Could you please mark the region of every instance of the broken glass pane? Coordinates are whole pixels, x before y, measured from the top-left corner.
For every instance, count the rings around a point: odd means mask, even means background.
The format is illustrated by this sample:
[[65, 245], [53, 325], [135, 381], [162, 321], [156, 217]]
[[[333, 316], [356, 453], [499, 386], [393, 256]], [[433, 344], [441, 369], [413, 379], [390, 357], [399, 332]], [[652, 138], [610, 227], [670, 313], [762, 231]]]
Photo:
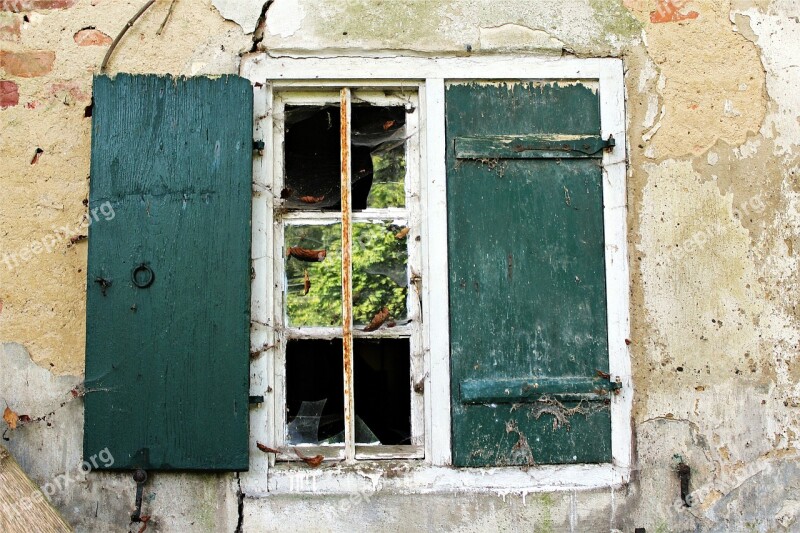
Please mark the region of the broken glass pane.
[[339, 339], [330, 341], [326, 340], [290, 340], [287, 345], [286, 354], [286, 394], [287, 438], [289, 444], [315, 444], [343, 431], [344, 427], [343, 374], [342, 341]]
[[[286, 105], [284, 112], [284, 162], [285, 166], [284, 187], [280, 195], [285, 207], [293, 209], [340, 210], [340, 107], [332, 105]], [[367, 207], [402, 207], [405, 203], [405, 109], [400, 106], [385, 107], [356, 102], [352, 108], [351, 141], [351, 189], [353, 210], [361, 210]]]
[[355, 324], [367, 326], [373, 330], [382, 327], [391, 327], [407, 320], [408, 274], [407, 269], [408, 260], [407, 231], [404, 225], [386, 222], [353, 224], [353, 315]]
[[284, 232], [286, 276], [286, 311], [289, 326], [340, 326], [342, 322], [341, 287], [341, 225], [336, 223], [324, 225], [300, 225], [286, 224]]
[[[353, 116], [351, 130], [353, 150], [366, 147], [370, 150], [372, 175], [370, 181], [371, 186], [365, 199], [366, 207], [372, 208], [403, 207], [405, 202], [406, 146], [405, 108], [401, 106], [377, 106], [366, 104], [355, 104], [352, 108]], [[361, 209], [355, 206], [356, 200], [362, 192], [355, 189], [358, 181], [354, 180], [353, 191], [354, 209]], [[354, 157], [353, 168], [354, 179], [366, 170], [357, 166]]]
[[321, 416], [327, 399], [323, 399], [318, 401], [302, 401], [301, 405], [297, 413], [287, 426], [288, 444], [315, 443], [319, 441], [318, 433]]
[[360, 444], [373, 444], [376, 440], [385, 445], [396, 445], [411, 444], [411, 397], [410, 344], [409, 339], [354, 339], [354, 402], [356, 421], [363, 420], [365, 428], [369, 428], [370, 433], [361, 432], [356, 425], [356, 442]]

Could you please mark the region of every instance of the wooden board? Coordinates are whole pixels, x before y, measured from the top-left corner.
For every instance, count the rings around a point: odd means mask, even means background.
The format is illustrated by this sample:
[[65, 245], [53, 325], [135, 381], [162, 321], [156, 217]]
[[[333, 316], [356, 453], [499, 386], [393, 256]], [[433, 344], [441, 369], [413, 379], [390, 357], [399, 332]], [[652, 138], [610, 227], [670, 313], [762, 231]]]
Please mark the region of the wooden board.
[[[474, 466], [609, 462], [611, 457], [611, 426], [608, 405], [597, 396], [583, 402], [559, 401], [556, 389], [548, 397], [520, 398], [518, 403], [474, 402], [468, 395], [494, 394], [499, 380], [546, 380], [550, 383], [587, 383], [608, 369], [608, 353], [601, 160], [588, 158], [543, 159], [457, 159], [454, 140], [461, 137], [567, 136], [596, 138], [600, 133], [599, 97], [596, 90], [583, 84], [462, 82], [448, 85], [446, 93], [447, 146], [447, 182], [453, 463], [459, 466]], [[491, 385], [483, 391], [467, 390], [467, 401], [462, 400], [462, 384], [474, 387], [475, 380]]]
[[204, 470], [246, 470], [248, 466], [248, 414], [250, 303], [250, 242], [253, 100], [250, 82], [231, 75], [215, 79], [120, 75], [95, 78], [92, 142], [90, 211], [100, 215], [90, 226], [89, 240], [84, 454], [86, 458], [107, 448], [114, 459], [111, 469]]

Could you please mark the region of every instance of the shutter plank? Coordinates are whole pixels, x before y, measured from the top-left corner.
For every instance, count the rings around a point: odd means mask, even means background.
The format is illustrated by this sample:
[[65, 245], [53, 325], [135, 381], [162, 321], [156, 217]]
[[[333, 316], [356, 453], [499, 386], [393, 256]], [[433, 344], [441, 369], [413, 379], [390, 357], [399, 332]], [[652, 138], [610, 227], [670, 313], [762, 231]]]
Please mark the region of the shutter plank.
[[[92, 145], [90, 213], [96, 208], [100, 218], [90, 226], [87, 290], [87, 333], [84, 455], [88, 458], [106, 447], [114, 457], [113, 469], [204, 470], [247, 470], [248, 461], [248, 414], [252, 135], [252, 90], [248, 81], [231, 75], [215, 79], [122, 75], [95, 78]], [[134, 285], [131, 272], [143, 263], [155, 274], [153, 284], [143, 289]], [[104, 293], [98, 278], [111, 282]], [[114, 218], [102, 216], [113, 206]]]
[[[448, 85], [446, 97], [448, 156], [447, 180], [453, 442], [453, 463], [460, 466], [518, 465], [553, 463], [591, 463], [611, 460], [610, 415], [607, 404], [587, 389], [600, 372], [608, 370], [608, 361], [601, 166], [597, 158], [469, 160], [456, 158], [456, 138], [540, 137], [600, 137], [599, 100], [594, 88], [580, 83], [567, 85], [524, 83], [501, 84], [461, 83]], [[538, 396], [523, 388], [530, 383], [543, 383], [548, 393]], [[517, 398], [501, 404], [506, 389]]]

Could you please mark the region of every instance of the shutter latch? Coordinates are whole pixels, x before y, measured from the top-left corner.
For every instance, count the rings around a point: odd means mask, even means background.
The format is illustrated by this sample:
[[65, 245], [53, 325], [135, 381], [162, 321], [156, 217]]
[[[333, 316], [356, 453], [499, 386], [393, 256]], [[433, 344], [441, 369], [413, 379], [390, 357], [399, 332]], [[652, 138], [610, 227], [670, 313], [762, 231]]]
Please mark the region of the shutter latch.
[[[618, 376], [615, 381], [611, 381], [611, 375], [608, 373], [598, 369], [596, 372], [597, 377], [608, 381], [607, 390], [605, 390], [606, 388], [601, 389], [604, 393], [609, 394], [613, 394], [618, 395], [622, 387], [621, 381]], [[611, 137], [612, 145], [613, 147], [613, 137]]]

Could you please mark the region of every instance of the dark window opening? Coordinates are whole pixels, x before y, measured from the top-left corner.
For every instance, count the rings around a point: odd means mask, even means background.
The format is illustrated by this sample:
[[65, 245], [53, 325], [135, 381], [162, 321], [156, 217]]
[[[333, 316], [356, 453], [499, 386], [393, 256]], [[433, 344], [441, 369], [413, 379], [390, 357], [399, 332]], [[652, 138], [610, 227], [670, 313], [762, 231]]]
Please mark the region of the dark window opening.
[[[344, 440], [344, 405], [341, 339], [333, 340], [291, 340], [286, 346], [286, 396], [288, 443], [293, 444], [341, 444]], [[360, 444], [376, 444], [391, 445], [410, 444], [411, 431], [410, 380], [410, 345], [408, 339], [354, 339], [354, 391], [356, 442]]]

